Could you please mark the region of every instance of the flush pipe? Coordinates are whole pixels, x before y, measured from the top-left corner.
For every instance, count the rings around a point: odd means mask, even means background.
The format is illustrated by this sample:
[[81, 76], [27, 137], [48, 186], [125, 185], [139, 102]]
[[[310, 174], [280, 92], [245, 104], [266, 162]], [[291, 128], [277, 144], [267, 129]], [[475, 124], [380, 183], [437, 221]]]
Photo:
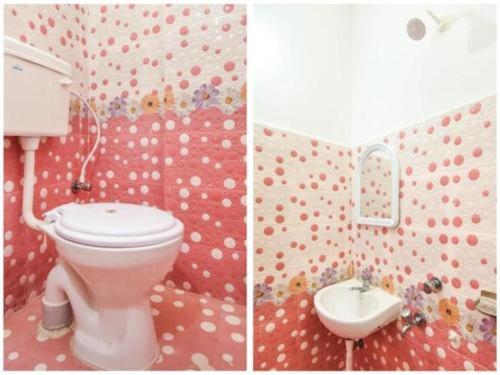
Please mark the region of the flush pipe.
[[[43, 310], [42, 326], [47, 329], [52, 330], [61, 328], [70, 324], [72, 320], [72, 307], [76, 320], [80, 323], [88, 325], [95, 325], [97, 318], [97, 314], [92, 308], [86, 287], [82, 280], [74, 270], [62, 260], [50, 271], [47, 278], [45, 292], [44, 296], [42, 300]], [[24, 172], [23, 195], [22, 214], [25, 224], [32, 228], [45, 234], [49, 233], [47, 223], [35, 217], [33, 210], [35, 175], [35, 153], [39, 146], [40, 137], [20, 137], [19, 141], [21, 146], [24, 151]]]
[[40, 139], [39, 137], [20, 137], [19, 142], [24, 152], [24, 171], [23, 194], [22, 215], [25, 222], [30, 228], [40, 231], [44, 231], [44, 226], [46, 225], [43, 221], [36, 218], [33, 212], [34, 189], [35, 179], [35, 153], [38, 148]]

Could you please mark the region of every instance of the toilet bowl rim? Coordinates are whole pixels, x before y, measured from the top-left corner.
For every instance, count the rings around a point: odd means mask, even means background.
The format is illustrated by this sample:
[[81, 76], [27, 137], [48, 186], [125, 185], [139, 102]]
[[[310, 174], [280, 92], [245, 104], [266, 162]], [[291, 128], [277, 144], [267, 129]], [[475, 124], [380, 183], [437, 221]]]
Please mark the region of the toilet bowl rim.
[[87, 249], [91, 251], [102, 253], [117, 253], [121, 254], [126, 253], [138, 253], [153, 250], [173, 244], [183, 239], [184, 233], [184, 229], [176, 236], [170, 238], [166, 241], [155, 244], [142, 246], [122, 247], [110, 247], [89, 245], [69, 240], [63, 237], [56, 232], [54, 223], [50, 223], [41, 228], [45, 234], [46, 234], [57, 243], [60, 243], [79, 247], [79, 250], [83, 250]]

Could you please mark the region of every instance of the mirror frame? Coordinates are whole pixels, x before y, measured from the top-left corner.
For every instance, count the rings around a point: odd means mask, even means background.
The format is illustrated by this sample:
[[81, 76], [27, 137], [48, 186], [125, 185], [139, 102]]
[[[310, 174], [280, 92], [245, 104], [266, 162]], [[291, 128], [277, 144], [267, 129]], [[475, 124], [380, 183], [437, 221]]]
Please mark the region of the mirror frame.
[[[358, 168], [355, 177], [356, 177], [354, 194], [356, 208], [355, 210], [355, 214], [358, 224], [363, 224], [393, 228], [398, 226], [400, 213], [399, 206], [400, 201], [399, 194], [400, 167], [398, 157], [392, 148], [386, 144], [373, 144], [364, 151], [361, 155], [358, 162]], [[388, 156], [391, 163], [391, 167], [392, 181], [391, 185], [392, 189], [391, 208], [391, 216], [389, 219], [365, 217], [361, 215], [361, 194], [360, 190], [361, 184], [361, 171], [364, 164], [369, 155], [376, 151], [384, 152]]]

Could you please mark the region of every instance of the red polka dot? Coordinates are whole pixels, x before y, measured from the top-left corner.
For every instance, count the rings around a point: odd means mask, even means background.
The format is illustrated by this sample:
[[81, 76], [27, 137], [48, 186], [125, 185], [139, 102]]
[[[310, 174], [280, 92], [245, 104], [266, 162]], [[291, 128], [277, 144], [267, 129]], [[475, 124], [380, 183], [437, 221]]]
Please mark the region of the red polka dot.
[[451, 282], [452, 286], [458, 289], [461, 287], [461, 283], [459, 279], [455, 277], [453, 278], [452, 278]]
[[471, 288], [476, 289], [480, 288], [479, 287], [479, 282], [477, 280], [473, 279], [470, 282], [470, 284]]
[[234, 62], [230, 61], [224, 64], [224, 70], [228, 72], [232, 71], [233, 69], [234, 71], [235, 66]]
[[443, 127], [447, 127], [448, 126], [450, 122], [450, 117], [448, 116], [446, 116], [442, 119], [441, 124]]
[[218, 76], [216, 76], [211, 79], [211, 84], [214, 86], [219, 86], [222, 82], [222, 78]]
[[264, 230], [264, 234], [268, 236], [272, 235], [274, 233], [274, 229], [273, 228], [268, 226], [268, 228], [267, 226]]
[[469, 179], [474, 181], [478, 179], [480, 176], [480, 174], [478, 170], [477, 169], [474, 169], [470, 170], [468, 175]]
[[463, 163], [464, 159], [462, 155], [457, 155], [454, 159], [454, 164], [458, 166], [459, 166]]
[[270, 177], [266, 177], [265, 179], [264, 177], [263, 183], [267, 186], [272, 186], [274, 182], [274, 180]]
[[476, 246], [478, 242], [477, 236], [472, 234], [471, 234], [467, 236], [467, 243], [471, 246]]

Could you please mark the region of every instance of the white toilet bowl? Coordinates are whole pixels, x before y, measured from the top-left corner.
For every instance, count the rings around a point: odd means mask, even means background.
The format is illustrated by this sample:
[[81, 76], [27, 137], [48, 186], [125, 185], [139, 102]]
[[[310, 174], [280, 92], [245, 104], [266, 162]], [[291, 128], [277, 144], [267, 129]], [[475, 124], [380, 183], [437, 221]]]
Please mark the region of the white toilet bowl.
[[76, 357], [94, 368], [110, 370], [140, 370], [149, 368], [157, 358], [159, 346], [156, 337], [149, 297], [150, 289], [171, 270], [181, 247], [183, 235], [183, 224], [168, 213], [154, 208], [138, 205], [107, 203], [63, 206], [55, 211], [52, 223], [45, 228], [45, 232], [54, 239], [61, 260], [49, 274], [43, 300], [44, 310], [43, 326], [48, 329], [56, 329], [71, 323], [71, 309], [75, 320], [74, 334], [71, 341], [71, 348]]

